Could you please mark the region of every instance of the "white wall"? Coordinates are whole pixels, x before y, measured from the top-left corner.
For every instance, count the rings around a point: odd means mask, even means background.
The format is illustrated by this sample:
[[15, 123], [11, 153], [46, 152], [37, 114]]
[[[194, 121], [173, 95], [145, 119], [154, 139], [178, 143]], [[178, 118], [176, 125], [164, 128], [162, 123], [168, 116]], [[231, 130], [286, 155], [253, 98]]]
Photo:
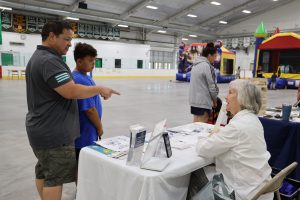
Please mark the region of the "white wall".
[[243, 69], [249, 70], [252, 66], [251, 67], [251, 63], [254, 63], [254, 46], [252, 46], [248, 48], [248, 52], [246, 54], [245, 50], [237, 50], [236, 53], [236, 65], [237, 67], [240, 66], [242, 70]]
[[78, 38], [72, 40], [73, 46], [69, 50], [67, 54], [67, 63], [70, 68], [74, 68], [75, 62], [73, 58], [73, 54], [74, 48], [76, 43], [80, 42], [84, 42], [92, 45], [97, 50], [98, 54], [97, 58], [102, 58], [103, 66], [105, 68], [115, 68], [115, 59], [121, 59], [121, 68], [136, 69], [137, 67], [137, 60], [143, 60], [143, 67], [148, 68], [149, 59], [150, 55], [150, 45], [136, 44], [131, 44], [123, 43], [112, 41], [103, 41], [83, 39], [76, 39]]
[[[2, 32], [2, 40], [3, 44], [1, 45], [0, 46], [0, 50], [1, 52], [5, 52], [10, 51], [20, 53], [21, 57], [20, 58], [20, 65], [24, 67], [26, 65], [32, 54], [35, 50], [37, 45], [42, 43], [41, 42], [41, 36], [36, 34], [31, 34], [33, 35], [15, 33], [7, 32]], [[15, 42], [24, 43], [24, 46], [12, 45], [11, 46], [10, 42]]]
[[[114, 58], [122, 59], [122, 67], [127, 68], [137, 68], [137, 59], [144, 60], [144, 66], [148, 66], [149, 58], [150, 45], [136, 44], [129, 44], [112, 41], [91, 40], [85, 39], [76, 39], [78, 38], [72, 40], [72, 46], [69, 50], [67, 54], [67, 63], [72, 69], [75, 65], [75, 62], [73, 58], [73, 53], [75, 44], [79, 42], [84, 42], [93, 45], [97, 49], [99, 58], [103, 58], [103, 66], [107, 68], [115, 68]], [[29, 58], [35, 50], [37, 45], [41, 44], [41, 39], [40, 35], [32, 34], [22, 34], [7, 32], [3, 32], [3, 45], [0, 46], [0, 51], [7, 51], [20, 52], [21, 56], [25, 57], [25, 64], [24, 62], [20, 65], [26, 65]], [[8, 42], [19, 42], [24, 43], [24, 46], [20, 46], [12, 45]], [[26, 38], [21, 39], [21, 35]]]
[[169, 77], [167, 78], [175, 77], [177, 70], [173, 69], [170, 70], [166, 69], [155, 69], [157, 70], [149, 69], [117, 69], [113, 68], [113, 69], [104, 68], [102, 69], [95, 69], [93, 72], [93, 77], [99, 78], [97, 77], [103, 78], [107, 77], [109, 78], [118, 77], [123, 78], [121, 77], [126, 77], [126, 78], [130, 77], [139, 78], [137, 77], [145, 78], [150, 77], [148, 78], [159, 77]]
[[[174, 70], [158, 70], [156, 73], [155, 70], [148, 70], [149, 66], [150, 51], [151, 47], [147, 44], [133, 44], [123, 43], [115, 41], [105, 41], [97, 40], [79, 39], [77, 38], [72, 41], [72, 46], [69, 50], [67, 54], [67, 63], [71, 70], [75, 68], [75, 62], [73, 57], [73, 53], [74, 47], [77, 42], [84, 42], [93, 45], [97, 49], [99, 58], [102, 58], [103, 63], [103, 67], [111, 70], [98, 70], [94, 72], [94, 76], [102, 76], [103, 74], [110, 75], [122, 75], [131, 76], [129, 75], [138, 76], [152, 75], [163, 76], [168, 76], [175, 75]], [[3, 39], [3, 43], [0, 47], [0, 52], [7, 52], [9, 51], [20, 55], [20, 66], [8, 67], [3, 67], [3, 76], [8, 76], [8, 69], [24, 69], [31, 56], [36, 49], [37, 45], [41, 44], [41, 36], [37, 34], [23, 34], [8, 32], [3, 32], [2, 35]], [[115, 66], [115, 59], [122, 59], [121, 70], [113, 70]], [[137, 60], [143, 60], [143, 67], [146, 69], [130, 70], [126, 69], [137, 69]], [[172, 48], [158, 47], [154, 47], [155, 50], [162, 50], [172, 51]], [[24, 43], [24, 46], [12, 45], [11, 46], [10, 42], [15, 42]]]
[[299, 10], [300, 6], [300, 2], [299, 0], [295, 0], [290, 3], [287, 4], [253, 17], [249, 19], [229, 27], [222, 30], [219, 34], [223, 35], [243, 33], [254, 33], [257, 27], [260, 23], [262, 21], [263, 21], [267, 29], [267, 31], [273, 32], [275, 29], [275, 27], [280, 27], [278, 28], [282, 30], [299, 29], [300, 31], [300, 14]]
[[[98, 52], [98, 57], [103, 59], [103, 67], [107, 69], [93, 71], [95, 76], [148, 76], [172, 76], [176, 74], [176, 70], [148, 70], [148, 66], [150, 54], [149, 50], [161, 51], [165, 51], [177, 53], [177, 50], [174, 50], [175, 48], [164, 46], [153, 46], [142, 44], [131, 44], [112, 41], [108, 41], [81, 39], [76, 38], [72, 42], [73, 46], [69, 50], [67, 54], [67, 63], [71, 70], [75, 68], [75, 62], [73, 58], [73, 51], [76, 42], [85, 42], [94, 46]], [[21, 34], [8, 32], [3, 32], [3, 45], [0, 45], [0, 51], [8, 51], [19, 52], [21, 55], [21, 65], [23, 69], [36, 48], [36, 45], [41, 44], [41, 39], [40, 35], [30, 34], [32, 35], [22, 34], [26, 38], [21, 39]], [[250, 63], [253, 63], [254, 57], [254, 47], [250, 47], [247, 55], [244, 50], [237, 50], [236, 66], [241, 66], [241, 68], [249, 71], [250, 67]], [[122, 59], [122, 69], [114, 69], [115, 64], [114, 60], [116, 58]], [[137, 69], [137, 59], [144, 60], [143, 70]], [[24, 43], [24, 46], [20, 46], [10, 45], [9, 42], [19, 42]], [[12, 67], [4, 67], [3, 76], [7, 76], [7, 69], [12, 69]]]

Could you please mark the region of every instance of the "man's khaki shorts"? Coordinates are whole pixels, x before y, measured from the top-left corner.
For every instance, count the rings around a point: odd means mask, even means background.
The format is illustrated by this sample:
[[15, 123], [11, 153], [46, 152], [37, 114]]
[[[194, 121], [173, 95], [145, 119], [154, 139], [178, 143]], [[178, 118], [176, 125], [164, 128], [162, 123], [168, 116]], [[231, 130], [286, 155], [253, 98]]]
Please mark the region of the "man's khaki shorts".
[[34, 150], [34, 154], [35, 154], [38, 160], [37, 165], [36, 163], [35, 169], [36, 179], [44, 179], [44, 187], [51, 187], [63, 185], [65, 183], [74, 182], [76, 179], [76, 166], [75, 149], [73, 145], [62, 145], [64, 146], [54, 148]]

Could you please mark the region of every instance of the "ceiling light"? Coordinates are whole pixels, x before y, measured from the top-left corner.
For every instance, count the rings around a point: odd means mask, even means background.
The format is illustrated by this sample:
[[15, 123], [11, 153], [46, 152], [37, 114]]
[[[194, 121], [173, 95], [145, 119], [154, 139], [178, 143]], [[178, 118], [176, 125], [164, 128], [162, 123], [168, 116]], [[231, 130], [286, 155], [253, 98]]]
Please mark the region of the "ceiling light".
[[128, 25], [119, 24], [116, 26], [121, 27], [128, 28]]
[[12, 10], [12, 8], [0, 6], [0, 10]]
[[252, 12], [248, 10], [244, 10], [241, 12], [248, 14], [250, 14]]
[[166, 33], [166, 31], [164, 30], [159, 30], [156, 32], [161, 33]]
[[147, 8], [156, 10], [157, 9], [159, 8], [155, 6], [151, 6], [149, 5], [145, 7], [147, 7]]
[[221, 24], [227, 24], [229, 22], [225, 21], [222, 20], [218, 22]]
[[277, 2], [279, 0], [274, 0], [272, 1]]
[[216, 5], [221, 5], [221, 3], [214, 1], [212, 1], [211, 4]]
[[71, 17], [67, 17], [64, 19], [77, 21], [79, 20], [79, 18]]
[[191, 37], [197, 37], [197, 35], [188, 35]]
[[187, 38], [182, 38], [183, 41], [187, 41], [189, 39]]
[[192, 18], [196, 18], [197, 16], [198, 15], [188, 14], [187, 16]]

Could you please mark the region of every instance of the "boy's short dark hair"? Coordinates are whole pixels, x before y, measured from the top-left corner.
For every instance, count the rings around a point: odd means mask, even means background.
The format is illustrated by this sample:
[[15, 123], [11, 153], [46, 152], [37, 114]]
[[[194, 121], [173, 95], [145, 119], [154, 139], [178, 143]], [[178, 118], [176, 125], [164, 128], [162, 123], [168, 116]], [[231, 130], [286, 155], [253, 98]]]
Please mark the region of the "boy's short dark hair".
[[90, 45], [85, 43], [80, 43], [80, 42], [76, 44], [74, 51], [74, 58], [76, 63], [77, 59], [83, 58], [87, 56], [96, 57], [97, 57], [97, 51], [94, 47]]
[[51, 21], [49, 22], [48, 22], [43, 26], [41, 35], [42, 37], [42, 41], [45, 41], [49, 36], [50, 32], [52, 32], [57, 36], [61, 34], [62, 34], [64, 29], [70, 30], [71, 29], [72, 31], [72, 28], [68, 21]]

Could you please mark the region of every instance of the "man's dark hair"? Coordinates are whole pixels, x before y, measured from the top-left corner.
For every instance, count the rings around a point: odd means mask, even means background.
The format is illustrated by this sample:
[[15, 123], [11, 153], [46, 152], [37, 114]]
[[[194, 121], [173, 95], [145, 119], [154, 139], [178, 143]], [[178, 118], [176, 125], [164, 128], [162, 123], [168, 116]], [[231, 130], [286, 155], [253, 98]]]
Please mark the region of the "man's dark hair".
[[83, 58], [87, 56], [96, 57], [97, 55], [97, 50], [92, 46], [88, 44], [84, 43], [77, 43], [75, 47], [74, 54], [74, 58], [76, 63], [77, 59]]
[[42, 37], [42, 41], [45, 41], [49, 36], [50, 32], [52, 32], [57, 36], [58, 36], [63, 33], [64, 28], [65, 29], [69, 30], [72, 29], [71, 25], [66, 21], [49, 21], [51, 22], [47, 22], [43, 27], [41, 35]]
[[202, 56], [207, 57], [208, 57], [209, 53], [211, 55], [215, 55], [213, 54], [217, 53], [217, 49], [214, 45], [214, 43], [210, 42], [211, 43], [207, 43], [206, 47], [204, 48], [202, 52]]

